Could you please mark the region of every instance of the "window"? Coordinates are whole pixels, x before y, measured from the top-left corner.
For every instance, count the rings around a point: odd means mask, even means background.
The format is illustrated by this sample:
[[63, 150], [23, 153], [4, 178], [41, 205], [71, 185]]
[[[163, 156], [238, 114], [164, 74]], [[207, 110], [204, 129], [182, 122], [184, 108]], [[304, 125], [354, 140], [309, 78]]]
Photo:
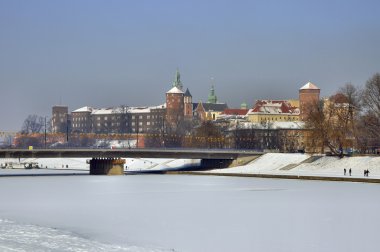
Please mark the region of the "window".
[[139, 126], [142, 126], [142, 122], [139, 122]]
[[147, 125], [150, 125], [150, 122], [148, 120]]
[[105, 115], [104, 120], [108, 120], [108, 117], [106, 116]]
[[143, 118], [141, 114], [139, 117], [139, 119], [142, 119]]
[[135, 119], [135, 117], [136, 116], [132, 115], [132, 119]]

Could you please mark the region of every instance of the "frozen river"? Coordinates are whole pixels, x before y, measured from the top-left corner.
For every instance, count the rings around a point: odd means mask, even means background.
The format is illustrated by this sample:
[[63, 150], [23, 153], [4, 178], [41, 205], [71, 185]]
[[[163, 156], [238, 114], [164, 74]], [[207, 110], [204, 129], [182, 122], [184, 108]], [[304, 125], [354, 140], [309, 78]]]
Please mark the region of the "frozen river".
[[54, 176], [20, 177], [0, 177], [0, 251], [198, 251], [335, 251], [378, 251], [379, 244], [380, 202], [377, 197], [380, 193], [380, 185], [374, 184], [245, 178], [176, 175], [133, 175], [129, 176]]

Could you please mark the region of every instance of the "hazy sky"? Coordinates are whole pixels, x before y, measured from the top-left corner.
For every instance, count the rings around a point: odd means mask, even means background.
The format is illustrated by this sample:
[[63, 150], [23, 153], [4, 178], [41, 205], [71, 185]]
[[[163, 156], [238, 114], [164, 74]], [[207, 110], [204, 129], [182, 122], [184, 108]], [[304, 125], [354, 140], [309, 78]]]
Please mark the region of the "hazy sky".
[[61, 102], [73, 110], [82, 106], [107, 107], [123, 104], [131, 106], [162, 104], [173, 80], [176, 68], [180, 70], [183, 84], [190, 89], [194, 101], [206, 101], [213, 76], [218, 100], [227, 102], [230, 107], [237, 107], [244, 101], [251, 105], [257, 99], [286, 99], [298, 97], [298, 89], [309, 80], [320, 87], [323, 96], [330, 95], [346, 82], [361, 85], [376, 72], [380, 72], [380, 0], [320, 0], [316, 1], [298, 0], [223, 1], [219, 0], [184, 1], [144, 0], [105, 1], [86, 0], [38, 1], [0, 0], [0, 83], [1, 87], [0, 110], [0, 130], [19, 130], [24, 119], [30, 114], [50, 116], [52, 106]]

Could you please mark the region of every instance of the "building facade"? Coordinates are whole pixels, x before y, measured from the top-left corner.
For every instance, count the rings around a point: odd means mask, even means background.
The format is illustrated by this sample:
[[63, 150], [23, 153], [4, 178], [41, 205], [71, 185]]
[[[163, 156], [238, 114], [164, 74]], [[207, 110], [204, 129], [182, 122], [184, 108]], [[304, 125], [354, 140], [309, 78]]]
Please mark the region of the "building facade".
[[87, 133], [92, 132], [92, 116], [91, 116], [93, 109], [94, 108], [86, 106], [78, 109], [71, 112], [71, 124], [72, 132], [77, 133]]
[[291, 102], [284, 100], [257, 100], [253, 108], [247, 113], [249, 121], [256, 123], [281, 121], [285, 122], [290, 121], [298, 121], [300, 113], [299, 108], [292, 106]]
[[68, 127], [70, 124], [70, 118], [68, 112], [68, 106], [58, 105], [52, 107], [52, 132], [55, 133], [63, 133], [67, 132], [68, 128]]

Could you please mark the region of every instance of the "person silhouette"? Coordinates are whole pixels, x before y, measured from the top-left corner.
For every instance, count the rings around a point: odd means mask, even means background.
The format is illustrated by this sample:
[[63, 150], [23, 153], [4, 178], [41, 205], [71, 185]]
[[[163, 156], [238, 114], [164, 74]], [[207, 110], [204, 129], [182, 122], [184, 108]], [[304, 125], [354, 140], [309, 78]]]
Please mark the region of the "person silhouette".
[[349, 176], [351, 176], [352, 171], [350, 167], [349, 172]]
[[344, 177], [346, 174], [346, 168], [344, 168]]

